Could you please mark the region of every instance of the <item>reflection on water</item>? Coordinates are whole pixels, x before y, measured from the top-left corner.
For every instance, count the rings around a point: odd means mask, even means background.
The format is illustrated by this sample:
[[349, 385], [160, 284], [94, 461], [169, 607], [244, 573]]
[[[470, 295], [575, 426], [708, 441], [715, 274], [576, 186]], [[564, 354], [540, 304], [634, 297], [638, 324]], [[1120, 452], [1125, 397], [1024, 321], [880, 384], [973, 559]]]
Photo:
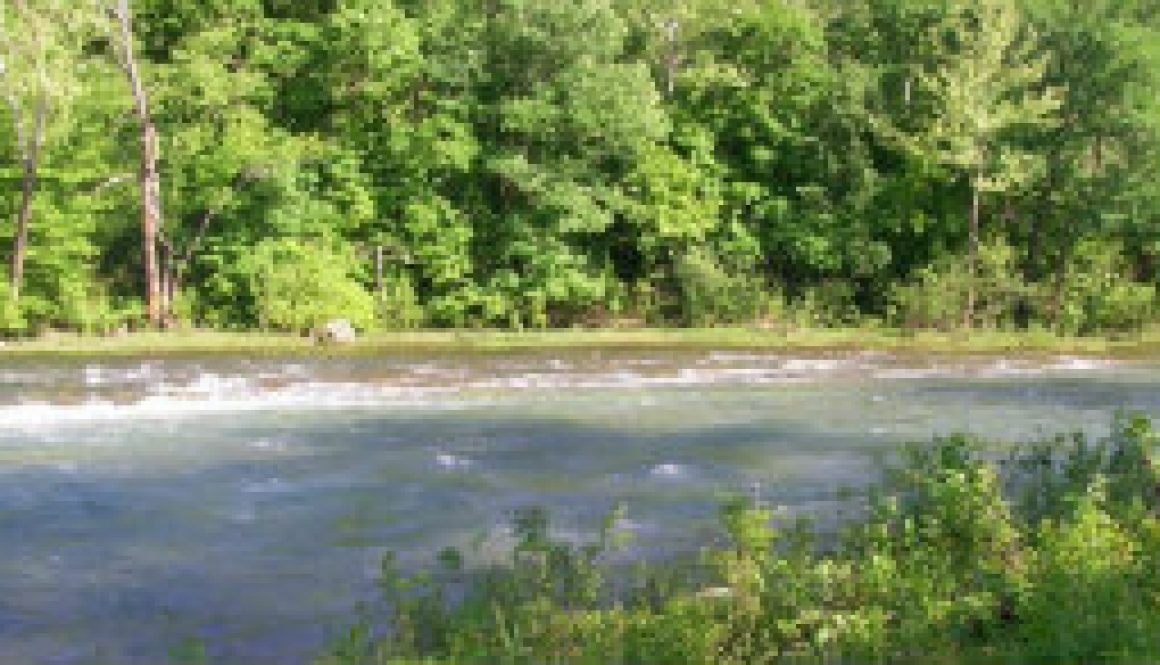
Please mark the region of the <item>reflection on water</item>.
[[839, 489], [860, 486], [897, 441], [968, 429], [1001, 438], [1104, 427], [1119, 406], [1160, 414], [1160, 369], [1076, 359], [1008, 360], [898, 358], [880, 354], [822, 354], [812, 357], [760, 353], [580, 352], [306, 360], [193, 358], [105, 363], [21, 361], [0, 366], [0, 663], [156, 663], [186, 637], [206, 639], [216, 663], [303, 663], [349, 616], [354, 603], [367, 596], [382, 551], [390, 547], [411, 563], [445, 545], [478, 546], [503, 541], [506, 515], [523, 504], [548, 505], [563, 531], [587, 531], [616, 502], [624, 502], [641, 547], [684, 547], [711, 533], [716, 503], [725, 494], [760, 486], [763, 496], [794, 511], [828, 519], [840, 514]]

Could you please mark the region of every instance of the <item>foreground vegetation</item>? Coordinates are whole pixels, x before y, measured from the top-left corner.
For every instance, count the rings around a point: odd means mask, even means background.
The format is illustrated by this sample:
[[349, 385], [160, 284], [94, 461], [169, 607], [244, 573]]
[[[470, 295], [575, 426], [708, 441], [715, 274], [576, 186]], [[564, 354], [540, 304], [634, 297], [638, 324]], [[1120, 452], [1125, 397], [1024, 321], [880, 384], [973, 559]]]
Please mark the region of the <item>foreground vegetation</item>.
[[493, 0], [34, 0], [0, 5], [0, 282], [0, 335], [25, 336], [48, 330], [111, 331], [169, 326], [298, 332], [342, 316], [363, 330], [431, 328], [541, 329], [582, 325], [704, 326], [761, 322], [813, 327], [864, 325], [950, 330], [960, 328], [1048, 329], [1065, 334], [1136, 329], [1155, 318], [1160, 248], [1160, 24], [1153, 0], [794, 0]]
[[615, 557], [622, 530], [618, 512], [611, 514], [594, 543], [578, 544], [554, 538], [545, 513], [532, 509], [517, 512], [514, 524], [515, 544], [506, 563], [475, 568], [458, 550], [442, 551], [437, 569], [417, 576], [401, 576], [391, 557], [385, 559], [381, 581], [386, 616], [371, 613], [320, 662], [326, 665], [506, 663], [610, 665], [800, 663], [1160, 663], [1160, 469], [1154, 461], [1158, 440], [1148, 420], [1120, 418], [1107, 438], [1094, 442], [1078, 436], [1008, 448], [954, 436], [911, 448], [869, 493], [863, 514], [834, 536], [819, 537], [808, 524], [779, 525], [775, 511], [750, 499], [727, 502], [720, 515], [728, 543], [707, 546], [698, 558], [631, 568]]

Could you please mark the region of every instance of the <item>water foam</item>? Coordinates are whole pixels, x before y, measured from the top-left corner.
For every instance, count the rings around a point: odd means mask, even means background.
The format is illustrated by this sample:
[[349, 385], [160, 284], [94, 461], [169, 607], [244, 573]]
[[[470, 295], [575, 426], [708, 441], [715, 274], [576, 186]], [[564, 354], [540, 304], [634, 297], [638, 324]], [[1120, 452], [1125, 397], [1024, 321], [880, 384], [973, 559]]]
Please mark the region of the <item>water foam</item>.
[[447, 470], [464, 470], [474, 465], [474, 462], [470, 459], [452, 454], [446, 453], [438, 453], [435, 457], [436, 464], [441, 468]]
[[31, 401], [0, 406], [0, 422], [4, 426], [28, 430], [51, 426], [127, 420], [164, 420], [199, 417], [203, 415], [271, 411], [318, 411], [369, 408], [412, 408], [445, 409], [466, 406], [474, 401], [448, 398], [459, 391], [451, 387], [423, 387], [357, 383], [335, 383], [308, 381], [275, 388], [263, 388], [257, 381], [241, 377], [221, 377], [214, 375], [203, 375], [187, 386], [163, 384], [154, 387], [134, 402], [116, 403], [95, 396], [79, 403], [64, 404], [41, 401]]
[[[620, 361], [589, 371], [567, 370], [568, 364], [553, 357], [533, 368], [507, 374], [495, 367], [474, 368], [433, 362], [413, 363], [394, 368], [392, 376], [362, 381], [321, 380], [307, 366], [298, 363], [250, 368], [250, 373], [217, 373], [200, 367], [170, 368], [155, 362], [128, 367], [85, 366], [78, 379], [89, 392], [88, 400], [62, 404], [45, 399], [34, 399], [0, 406], [0, 425], [29, 431], [62, 424], [141, 419], [175, 420], [222, 413], [397, 408], [440, 410], [484, 406], [507, 394], [543, 394], [568, 390], [642, 389], [693, 386], [790, 384], [805, 381], [847, 376], [902, 380], [961, 376], [1013, 377], [1055, 373], [1079, 373], [1109, 369], [1114, 362], [1065, 355], [1044, 363], [1007, 358], [978, 364], [969, 361], [914, 367], [890, 366], [890, 359], [860, 353], [833, 357], [800, 357], [722, 352], [707, 354], [693, 363], [658, 366]], [[110, 386], [120, 391], [115, 402], [107, 398]], [[126, 386], [137, 392], [127, 402], [123, 393]]]
[[669, 479], [674, 479], [681, 478], [687, 475], [687, 471], [684, 466], [674, 463], [663, 463], [653, 466], [650, 470], [650, 474], [654, 477]]

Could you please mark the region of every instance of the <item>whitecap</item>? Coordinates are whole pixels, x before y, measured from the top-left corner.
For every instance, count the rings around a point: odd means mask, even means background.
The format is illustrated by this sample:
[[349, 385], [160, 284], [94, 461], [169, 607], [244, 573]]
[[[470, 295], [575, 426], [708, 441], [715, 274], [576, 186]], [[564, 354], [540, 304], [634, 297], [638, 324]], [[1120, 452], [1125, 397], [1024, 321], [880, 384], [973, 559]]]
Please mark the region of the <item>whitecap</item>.
[[258, 481], [248, 482], [243, 485], [242, 491], [249, 494], [266, 494], [283, 493], [290, 490], [290, 486], [280, 478], [276, 477]]
[[1080, 372], [1107, 369], [1116, 365], [1115, 361], [1109, 359], [1097, 358], [1091, 358], [1068, 356], [1060, 356], [1049, 368], [1060, 371], [1076, 371]]
[[662, 463], [652, 467], [650, 471], [650, 475], [661, 478], [679, 478], [686, 475], [685, 467], [679, 464], [671, 463]]
[[258, 450], [274, 452], [285, 452], [288, 446], [285, 442], [276, 440], [264, 439], [259, 439], [248, 443], [249, 447]]
[[474, 464], [470, 459], [447, 453], [440, 453], [435, 456], [435, 461], [438, 466], [447, 470], [462, 470], [470, 467]]
[[850, 365], [850, 361], [841, 359], [813, 358], [789, 358], [784, 361], [782, 365], [782, 369], [787, 372], [804, 373], [827, 373], [836, 371]]

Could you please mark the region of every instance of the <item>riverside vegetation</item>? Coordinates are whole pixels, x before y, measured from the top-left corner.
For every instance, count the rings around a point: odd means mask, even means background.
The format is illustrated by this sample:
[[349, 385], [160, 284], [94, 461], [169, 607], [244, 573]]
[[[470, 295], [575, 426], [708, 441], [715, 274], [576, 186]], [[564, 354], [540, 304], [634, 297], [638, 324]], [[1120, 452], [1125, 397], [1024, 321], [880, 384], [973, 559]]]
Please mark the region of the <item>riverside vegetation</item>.
[[859, 517], [822, 536], [801, 520], [779, 528], [775, 512], [760, 502], [745, 498], [726, 503], [720, 515], [726, 542], [707, 546], [698, 557], [632, 566], [614, 555], [624, 533], [618, 512], [612, 512], [592, 544], [555, 538], [543, 510], [518, 510], [513, 525], [515, 543], [505, 562], [473, 566], [461, 551], [445, 549], [432, 572], [403, 576], [390, 555], [383, 560], [383, 615], [373, 610], [319, 662], [326, 665], [544, 664], [955, 663], [1160, 663], [1160, 470], [1155, 461], [1158, 440], [1148, 419], [1119, 417], [1107, 437], [1094, 441], [1080, 435], [1018, 446], [999, 446], [958, 436], [910, 447], [868, 493]]
[[1152, 0], [795, 0], [781, 3], [752, 0], [93, 0], [32, 0], [0, 6], [0, 254], [9, 288], [0, 290], [0, 333], [17, 337], [56, 329], [96, 333], [161, 326], [300, 332], [341, 316], [364, 330], [434, 328], [670, 327], [769, 322], [801, 327], [849, 326], [1028, 329], [1074, 334], [1138, 329], [1154, 319], [1160, 248], [1160, 19]]

